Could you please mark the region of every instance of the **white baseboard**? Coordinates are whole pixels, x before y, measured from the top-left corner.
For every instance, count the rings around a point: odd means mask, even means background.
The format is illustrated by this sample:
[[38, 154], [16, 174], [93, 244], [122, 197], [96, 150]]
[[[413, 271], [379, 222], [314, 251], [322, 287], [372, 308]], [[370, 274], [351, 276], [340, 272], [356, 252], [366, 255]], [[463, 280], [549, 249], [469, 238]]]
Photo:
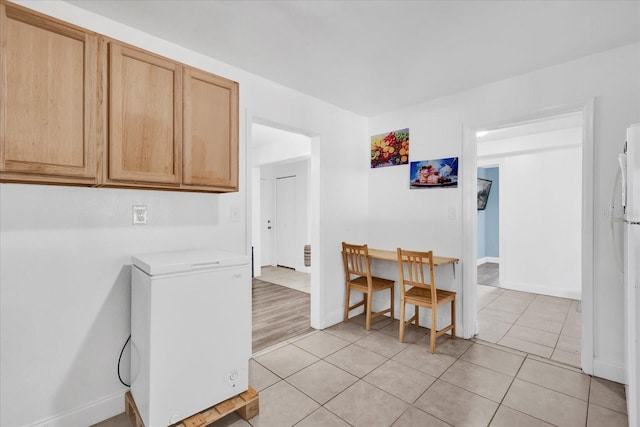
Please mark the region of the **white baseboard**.
[[495, 263], [499, 264], [500, 262], [500, 258], [498, 257], [481, 257], [483, 258], [478, 258], [477, 263], [477, 265], [481, 265], [487, 263]]
[[604, 360], [596, 358], [594, 358], [593, 364], [594, 370], [593, 375], [597, 377], [603, 378], [608, 380], [623, 384], [625, 383], [626, 374], [626, 370], [624, 366], [619, 364]]
[[79, 407], [44, 419], [30, 425], [30, 427], [84, 427], [92, 425], [124, 412], [124, 395], [126, 391], [120, 391], [86, 404]]
[[295, 271], [309, 274], [311, 273], [311, 269], [310, 265], [309, 267], [304, 266], [304, 264], [303, 264], [296, 265], [295, 270]]
[[553, 296], [563, 298], [567, 298], [580, 301], [581, 299], [581, 290], [561, 289], [532, 284], [527, 284], [512, 282], [507, 282], [501, 281], [499, 287], [507, 289], [538, 294]]

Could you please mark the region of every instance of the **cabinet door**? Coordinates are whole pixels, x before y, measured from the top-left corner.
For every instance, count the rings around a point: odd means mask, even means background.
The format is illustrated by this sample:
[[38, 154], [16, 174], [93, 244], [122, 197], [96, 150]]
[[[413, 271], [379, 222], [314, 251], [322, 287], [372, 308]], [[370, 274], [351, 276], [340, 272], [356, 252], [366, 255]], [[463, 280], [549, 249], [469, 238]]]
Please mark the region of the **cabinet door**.
[[0, 181], [24, 181], [95, 184], [97, 177], [97, 148], [101, 142], [101, 121], [99, 117], [100, 90], [98, 39], [96, 35], [5, 2], [0, 2]]
[[182, 94], [181, 65], [153, 54], [112, 41], [109, 45], [109, 95], [109, 119], [110, 125], [108, 165], [108, 181], [119, 181], [144, 187], [146, 183], [155, 184], [179, 184], [181, 173], [181, 112]]
[[238, 83], [201, 71], [185, 67], [184, 84], [184, 129], [183, 152], [183, 187], [208, 187], [203, 189], [222, 191], [237, 191], [238, 185]]

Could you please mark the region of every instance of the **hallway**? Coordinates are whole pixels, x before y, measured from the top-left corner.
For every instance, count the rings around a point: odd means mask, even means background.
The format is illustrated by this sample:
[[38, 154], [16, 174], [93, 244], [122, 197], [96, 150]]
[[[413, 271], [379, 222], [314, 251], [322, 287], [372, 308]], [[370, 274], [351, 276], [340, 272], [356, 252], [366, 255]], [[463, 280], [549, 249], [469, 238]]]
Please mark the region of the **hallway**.
[[578, 367], [580, 367], [581, 335], [581, 318], [579, 301], [505, 289], [497, 287], [498, 279], [498, 264], [486, 263], [478, 266], [478, 318], [480, 325], [480, 332], [476, 338]]

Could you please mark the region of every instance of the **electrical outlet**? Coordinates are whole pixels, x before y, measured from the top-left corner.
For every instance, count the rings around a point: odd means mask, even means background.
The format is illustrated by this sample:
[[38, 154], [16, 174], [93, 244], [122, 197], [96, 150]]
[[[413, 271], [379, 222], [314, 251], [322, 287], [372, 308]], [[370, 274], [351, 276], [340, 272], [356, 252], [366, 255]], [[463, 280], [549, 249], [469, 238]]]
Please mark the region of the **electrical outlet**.
[[133, 208], [133, 223], [134, 225], [143, 224], [147, 224], [148, 217], [147, 212], [147, 207], [145, 206], [138, 206], [134, 205]]

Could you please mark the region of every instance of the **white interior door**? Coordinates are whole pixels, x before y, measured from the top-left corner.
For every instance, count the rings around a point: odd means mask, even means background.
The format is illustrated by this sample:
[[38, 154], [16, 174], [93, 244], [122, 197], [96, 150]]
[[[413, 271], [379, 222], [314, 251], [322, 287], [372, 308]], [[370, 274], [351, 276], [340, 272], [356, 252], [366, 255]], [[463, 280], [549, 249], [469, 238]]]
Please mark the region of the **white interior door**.
[[260, 181], [261, 185], [260, 203], [261, 209], [260, 221], [261, 243], [261, 264], [262, 266], [275, 264], [273, 254], [273, 239], [272, 235], [273, 231], [273, 201], [272, 180], [264, 179]]
[[295, 268], [296, 234], [296, 176], [276, 178], [276, 248], [277, 246], [276, 255], [277, 265], [286, 267]]

